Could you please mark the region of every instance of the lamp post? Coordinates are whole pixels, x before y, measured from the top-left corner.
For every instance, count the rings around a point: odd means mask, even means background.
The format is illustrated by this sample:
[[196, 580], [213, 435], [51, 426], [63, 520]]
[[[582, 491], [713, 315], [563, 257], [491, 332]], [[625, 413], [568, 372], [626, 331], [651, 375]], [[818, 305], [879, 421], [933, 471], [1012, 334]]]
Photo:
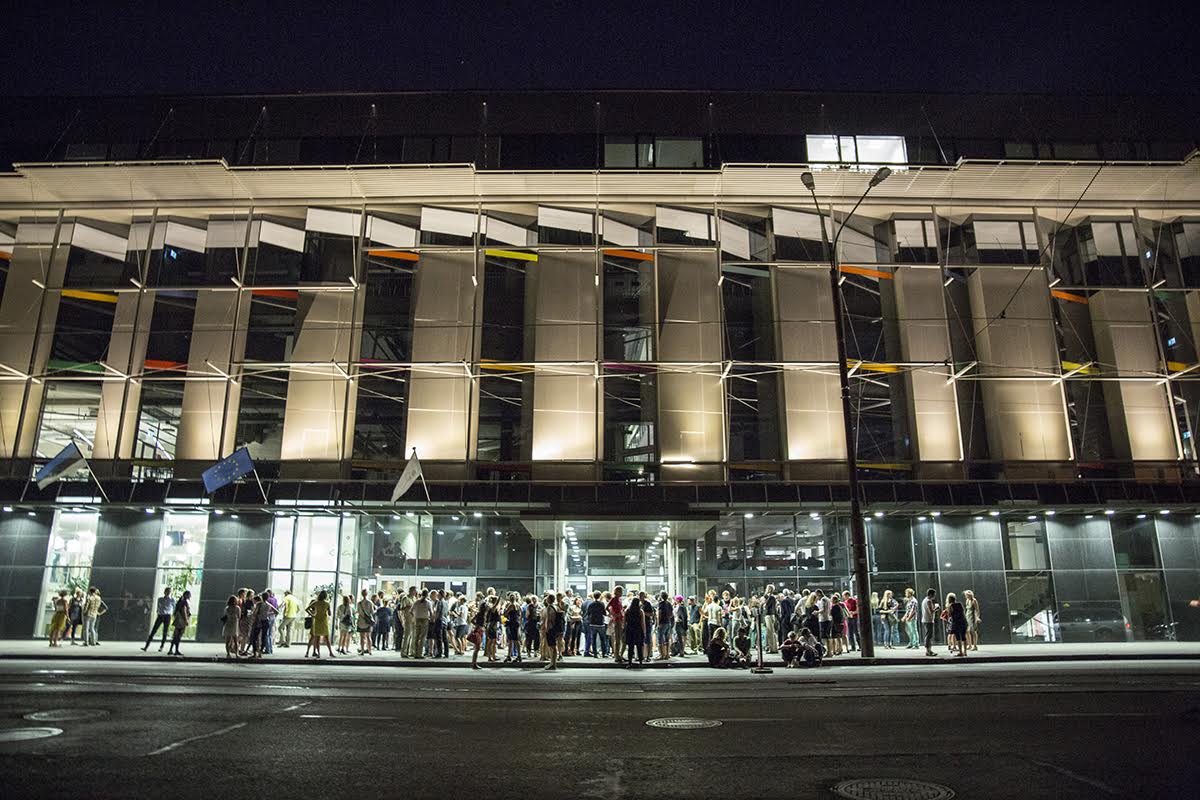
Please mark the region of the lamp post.
[[820, 206], [815, 193], [815, 180], [812, 172], [804, 172], [800, 179], [811, 194], [819, 219], [823, 247], [829, 261], [831, 286], [835, 320], [835, 334], [848, 472], [848, 485], [850, 497], [850, 537], [855, 579], [855, 592], [858, 598], [858, 617], [860, 649], [863, 658], [871, 658], [875, 655], [871, 620], [871, 609], [865, 607], [869, 597], [868, 565], [866, 541], [857, 469], [856, 446], [851, 416], [852, 408], [846, 354], [844, 310], [840, 282], [841, 273], [836, 253], [837, 243], [846, 224], [871, 190], [892, 173], [887, 166], [879, 168], [871, 178], [867, 187], [837, 229], [831, 243], [827, 235]]

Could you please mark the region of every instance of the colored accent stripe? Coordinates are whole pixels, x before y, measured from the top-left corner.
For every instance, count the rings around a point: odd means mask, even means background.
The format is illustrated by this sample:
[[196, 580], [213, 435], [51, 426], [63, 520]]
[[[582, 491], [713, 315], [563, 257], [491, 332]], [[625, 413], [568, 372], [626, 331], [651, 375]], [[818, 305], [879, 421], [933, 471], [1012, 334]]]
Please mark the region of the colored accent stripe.
[[1090, 300], [1085, 296], [1071, 293], [1059, 290], [1051, 290], [1052, 297], [1069, 302], [1072, 302], [1084, 305], [1088, 305]]
[[899, 372], [899, 368], [895, 365], [875, 362], [867, 362], [857, 363], [847, 359], [847, 367], [853, 368], [857, 366], [859, 370], [884, 373], [894, 373]]
[[843, 265], [838, 269], [843, 272], [870, 277], [882, 280], [893, 280], [893, 274], [891, 273], [862, 267]]
[[527, 371], [531, 366], [527, 364], [499, 363], [494, 363], [480, 362], [481, 369], [496, 371]]
[[115, 294], [102, 293], [79, 290], [68, 289], [62, 291], [62, 296], [67, 297], [106, 303], [116, 304], [119, 297]]
[[0, 251], [0, 260], [6, 261], [10, 261], [12, 257], [12, 254], [8, 252]]
[[631, 364], [619, 363], [604, 363], [603, 366], [606, 370], [610, 370], [616, 372], [625, 372], [645, 374], [655, 373], [656, 368], [652, 366], [643, 366]]
[[783, 466], [778, 463], [729, 463], [728, 468], [732, 470], [747, 471], [774, 472], [780, 472]]
[[186, 370], [187, 366], [187, 362], [180, 362], [151, 359], [144, 360], [144, 368], [155, 370]]
[[1063, 372], [1077, 371], [1076, 374], [1094, 375], [1099, 373], [1099, 369], [1094, 366], [1082, 367], [1082, 364], [1076, 362], [1062, 361], [1061, 365]]
[[538, 254], [517, 251], [513, 251], [492, 249], [486, 249], [484, 255], [532, 262], [538, 262]]
[[645, 261], [649, 262], [654, 260], [654, 255], [651, 253], [644, 253], [639, 251], [620, 249], [603, 249], [603, 255], [618, 257], [634, 260]]
[[1180, 372], [1194, 365], [1183, 362], [1167, 361], [1168, 372]]
[[388, 249], [371, 249], [367, 250], [367, 255], [383, 258], [415, 262], [419, 260], [418, 254], [405, 251]]
[[881, 470], [888, 471], [911, 471], [913, 465], [900, 463], [867, 463], [859, 462], [858, 466], [863, 469]]
[[270, 297], [291, 300], [298, 300], [299, 294], [297, 290], [283, 290], [261, 289], [255, 289], [250, 293], [254, 296]]
[[50, 359], [47, 364], [47, 369], [51, 371], [76, 371], [92, 373], [99, 373], [103, 374], [105, 370], [101, 364], [94, 362], [74, 362], [57, 359]]

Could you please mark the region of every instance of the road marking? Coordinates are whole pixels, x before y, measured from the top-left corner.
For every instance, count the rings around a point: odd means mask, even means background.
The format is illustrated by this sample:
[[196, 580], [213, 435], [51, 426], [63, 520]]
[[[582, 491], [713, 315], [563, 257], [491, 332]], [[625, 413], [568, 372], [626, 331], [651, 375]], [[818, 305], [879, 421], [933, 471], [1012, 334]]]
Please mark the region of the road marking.
[[294, 711], [304, 707], [311, 704], [311, 701], [308, 701], [300, 703], [288, 707], [282, 710], [280, 713], [284, 713]]
[[1143, 712], [1070, 712], [1068, 713], [1047, 713], [1042, 716], [1050, 718], [1081, 717], [1156, 717], [1160, 714]]
[[222, 729], [208, 733], [199, 735], [174, 742], [156, 750], [150, 752], [145, 755], [150, 756], [166, 753], [176, 749], [188, 743], [214, 737], [228, 733], [246, 726], [248, 722], [240, 722]]
[[772, 718], [756, 717], [754, 718], [723, 718], [723, 721], [728, 722], [757, 722], [780, 721], [789, 721], [794, 718]]
[[310, 714], [298, 715], [302, 719], [347, 719], [370, 720], [385, 720], [398, 719], [394, 716], [356, 715], [332, 715]]
[[1067, 777], [1111, 795], [1120, 795], [1121, 793], [1115, 789], [1099, 781], [1073, 772], [1055, 764], [1034, 759], [1030, 759], [1032, 763], [1044, 767]]

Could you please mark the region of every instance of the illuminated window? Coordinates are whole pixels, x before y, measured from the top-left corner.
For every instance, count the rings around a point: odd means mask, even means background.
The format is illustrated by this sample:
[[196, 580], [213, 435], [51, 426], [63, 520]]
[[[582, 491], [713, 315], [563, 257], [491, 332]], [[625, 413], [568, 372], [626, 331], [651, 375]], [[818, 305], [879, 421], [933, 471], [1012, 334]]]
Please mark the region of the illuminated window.
[[827, 135], [808, 135], [806, 139], [809, 165], [814, 168], [831, 168], [837, 166], [857, 166], [863, 169], [873, 169], [883, 165], [903, 165], [908, 163], [905, 139], [901, 136]]

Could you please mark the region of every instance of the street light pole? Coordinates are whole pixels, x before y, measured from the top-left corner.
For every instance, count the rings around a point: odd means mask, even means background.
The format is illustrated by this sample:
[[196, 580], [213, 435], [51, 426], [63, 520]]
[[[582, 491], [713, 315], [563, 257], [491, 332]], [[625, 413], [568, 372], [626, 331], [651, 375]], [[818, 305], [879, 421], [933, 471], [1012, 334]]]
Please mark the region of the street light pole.
[[837, 243], [845, 226], [871, 189], [887, 178], [892, 173], [888, 167], [881, 167], [871, 178], [869, 184], [835, 233], [831, 244], [827, 235], [821, 209], [815, 193], [815, 181], [811, 172], [802, 173], [801, 181], [810, 192], [818, 215], [823, 247], [829, 260], [831, 288], [835, 319], [835, 335], [846, 451], [850, 500], [850, 533], [852, 558], [854, 570], [861, 655], [866, 659], [875, 656], [869, 599], [868, 561], [865, 532], [857, 470], [856, 445], [851, 415], [852, 407], [846, 353], [844, 310], [840, 281], [841, 275], [836, 254]]

